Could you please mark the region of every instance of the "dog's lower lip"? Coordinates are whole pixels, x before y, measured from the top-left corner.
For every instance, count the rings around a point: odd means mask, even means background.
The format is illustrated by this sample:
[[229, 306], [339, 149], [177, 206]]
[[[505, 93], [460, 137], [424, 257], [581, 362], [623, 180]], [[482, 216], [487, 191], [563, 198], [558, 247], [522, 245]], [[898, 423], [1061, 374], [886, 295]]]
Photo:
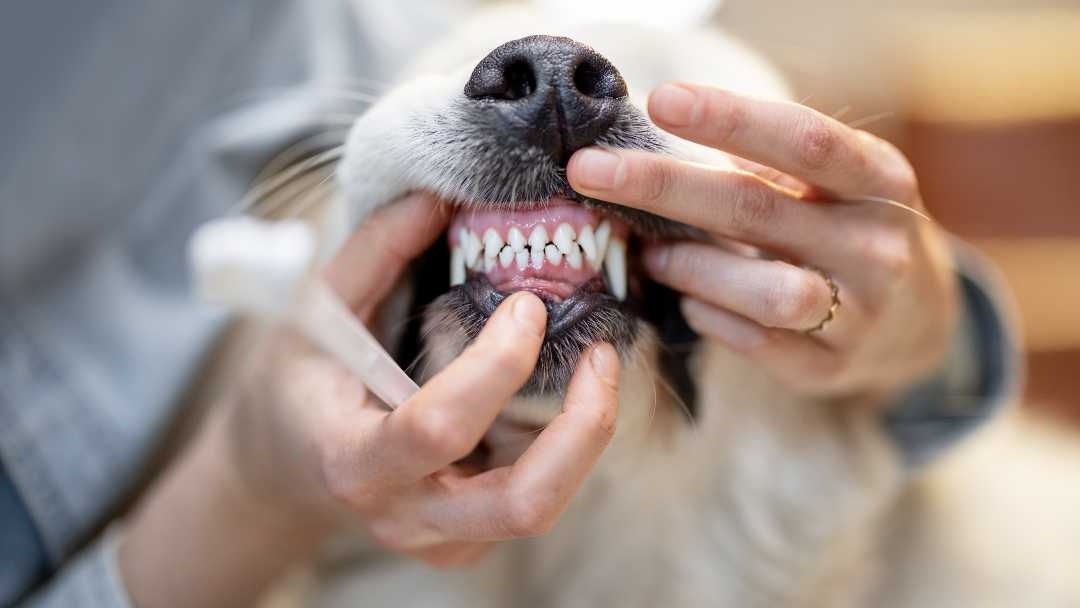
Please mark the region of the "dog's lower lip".
[[[597, 278], [576, 287], [567, 297], [557, 300], [538, 294], [544, 302], [548, 312], [546, 339], [550, 340], [572, 327], [594, 310], [603, 306], [618, 307], [622, 304], [605, 290], [601, 279]], [[510, 293], [496, 290], [484, 275], [475, 275], [465, 284], [456, 288], [465, 290], [469, 298], [485, 318], [489, 317]]]

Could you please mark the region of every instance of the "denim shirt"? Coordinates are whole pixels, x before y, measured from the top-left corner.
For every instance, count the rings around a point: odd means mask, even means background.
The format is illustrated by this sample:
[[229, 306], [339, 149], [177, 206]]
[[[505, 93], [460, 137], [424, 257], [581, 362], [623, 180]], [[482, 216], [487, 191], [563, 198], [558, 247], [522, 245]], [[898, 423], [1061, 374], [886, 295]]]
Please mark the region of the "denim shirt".
[[[0, 123], [0, 606], [19, 601], [38, 606], [128, 606], [115, 562], [116, 533], [101, 528], [140, 475], [143, 463], [177, 412], [178, 398], [224, 321], [191, 299], [185, 264], [185, 243], [196, 225], [222, 214], [240, 199], [259, 168], [279, 150], [324, 128], [326, 118], [360, 111], [332, 94], [357, 82], [384, 81], [406, 59], [413, 41], [429, 37], [469, 0], [415, 0], [388, 5], [377, 0], [254, 0], [159, 2], [110, 0], [88, 3], [39, 0], [8, 11], [0, 25], [0, 81], [7, 85], [0, 99], [0, 115], [21, 119]], [[883, 421], [912, 462], [924, 460], [974, 426], [1013, 390], [1016, 366], [1012, 342], [985, 282], [965, 266], [968, 319], [953, 362], [935, 383], [917, 389]], [[977, 370], [957, 382], [953, 369]]]

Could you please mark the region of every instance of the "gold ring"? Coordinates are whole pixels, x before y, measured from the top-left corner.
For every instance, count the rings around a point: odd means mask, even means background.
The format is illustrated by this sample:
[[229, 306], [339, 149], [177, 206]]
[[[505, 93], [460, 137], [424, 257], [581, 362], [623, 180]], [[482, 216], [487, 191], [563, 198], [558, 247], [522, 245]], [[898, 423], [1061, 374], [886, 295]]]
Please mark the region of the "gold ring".
[[815, 326], [802, 332], [805, 334], [810, 335], [821, 331], [834, 320], [836, 313], [840, 307], [841, 303], [838, 292], [838, 287], [829, 274], [819, 269], [805, 265], [803, 268], [816, 273], [824, 279], [830, 290], [831, 296], [831, 304], [825, 317]]

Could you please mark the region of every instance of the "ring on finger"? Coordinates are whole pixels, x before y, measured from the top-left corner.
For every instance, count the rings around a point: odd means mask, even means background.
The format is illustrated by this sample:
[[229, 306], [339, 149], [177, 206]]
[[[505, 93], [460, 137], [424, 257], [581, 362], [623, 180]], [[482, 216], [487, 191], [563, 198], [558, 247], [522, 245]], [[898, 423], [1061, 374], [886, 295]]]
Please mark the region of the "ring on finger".
[[828, 311], [822, 320], [815, 326], [803, 331], [804, 334], [811, 335], [822, 331], [834, 320], [841, 305], [839, 294], [838, 286], [829, 274], [817, 268], [806, 266], [802, 268], [816, 273], [824, 279], [830, 291], [831, 302]]

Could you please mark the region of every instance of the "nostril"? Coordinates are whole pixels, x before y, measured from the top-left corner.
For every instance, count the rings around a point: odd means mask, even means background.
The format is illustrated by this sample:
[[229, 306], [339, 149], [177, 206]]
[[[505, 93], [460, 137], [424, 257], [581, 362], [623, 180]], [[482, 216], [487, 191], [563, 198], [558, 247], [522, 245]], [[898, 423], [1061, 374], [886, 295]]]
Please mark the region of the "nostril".
[[605, 62], [599, 66], [590, 61], [586, 61], [579, 64], [574, 71], [572, 79], [575, 89], [584, 96], [598, 99], [623, 97], [627, 95], [626, 87], [621, 77], [613, 67]]
[[537, 88], [536, 74], [529, 63], [523, 60], [518, 60], [507, 65], [503, 73], [503, 78], [506, 85], [502, 99], [513, 100], [521, 99], [530, 96]]

